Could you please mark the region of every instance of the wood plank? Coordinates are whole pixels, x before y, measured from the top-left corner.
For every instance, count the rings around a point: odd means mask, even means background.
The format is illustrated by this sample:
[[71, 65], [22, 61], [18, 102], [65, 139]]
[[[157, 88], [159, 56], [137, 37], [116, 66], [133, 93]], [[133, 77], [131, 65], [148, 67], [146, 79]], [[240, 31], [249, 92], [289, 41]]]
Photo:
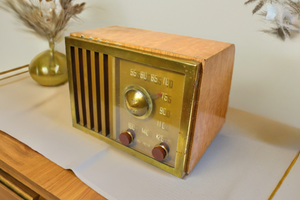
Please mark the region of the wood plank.
[[46, 199], [68, 199], [72, 200], [81, 199], [89, 200], [101, 200], [106, 199], [90, 188], [75, 176], [73, 172], [64, 169], [49, 160], [34, 150], [5, 133], [0, 130], [0, 168], [4, 171], [9, 174], [22, 183], [42, 196]]
[[25, 185], [18, 181], [8, 174], [4, 172], [4, 171], [0, 169], [0, 181], [14, 192], [20, 196], [27, 200], [38, 200], [40, 195], [35, 192], [29, 188], [25, 186]]
[[0, 199], [3, 200], [23, 200], [23, 198], [22, 198], [8, 188], [4, 185], [1, 182], [0, 185]]

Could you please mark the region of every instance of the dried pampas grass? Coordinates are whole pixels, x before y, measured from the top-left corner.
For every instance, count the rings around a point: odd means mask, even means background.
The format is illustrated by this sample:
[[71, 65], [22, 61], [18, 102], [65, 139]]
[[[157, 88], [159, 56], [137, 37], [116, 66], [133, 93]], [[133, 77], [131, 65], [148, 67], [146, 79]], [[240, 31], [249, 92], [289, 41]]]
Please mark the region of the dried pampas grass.
[[258, 0], [260, 1], [256, 0], [248, 0], [248, 1], [244, 3], [246, 5], [250, 3], [253, 3], [258, 1], [258, 3], [255, 7], [252, 12], [254, 15], [257, 11], [261, 10], [262, 7], [267, 3], [274, 3], [279, 1], [277, 0]]
[[259, 13], [260, 16], [263, 16], [264, 20], [271, 22], [272, 26], [268, 29], [262, 30], [262, 32], [274, 35], [283, 40], [287, 38], [292, 38], [296, 36], [300, 33], [300, 3], [298, 0], [297, 2], [290, 0], [249, 0], [244, 4], [246, 5], [250, 3], [257, 2], [258, 3], [253, 10], [253, 14], [257, 13], [257, 12], [263, 8], [263, 6], [267, 5], [267, 10]]
[[14, 13], [23, 23], [30, 30], [46, 40], [51, 41], [49, 40], [57, 41], [62, 38], [62, 32], [66, 27], [68, 22], [71, 18], [78, 19], [77, 15], [81, 13], [84, 10], [85, 2], [78, 4], [73, 5], [73, 0], [11, 0], [0, 0], [0, 7], [6, 10], [6, 11]]

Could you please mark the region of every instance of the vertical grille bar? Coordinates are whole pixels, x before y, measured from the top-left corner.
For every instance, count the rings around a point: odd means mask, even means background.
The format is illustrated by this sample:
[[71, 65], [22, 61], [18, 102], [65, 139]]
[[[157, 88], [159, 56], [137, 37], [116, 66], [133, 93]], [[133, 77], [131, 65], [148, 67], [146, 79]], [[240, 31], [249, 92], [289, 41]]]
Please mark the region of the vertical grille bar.
[[99, 61], [95, 59], [99, 59], [99, 57], [97, 53], [96, 56], [94, 51], [91, 51], [90, 54], [91, 72], [91, 76], [92, 94], [93, 112], [94, 127], [94, 131], [96, 132], [100, 132], [101, 130], [101, 125], [100, 118], [101, 120], [100, 111], [100, 101], [99, 78]]
[[76, 47], [72, 47], [72, 54], [74, 62], [73, 70], [75, 73], [73, 79], [74, 84], [75, 104], [75, 110], [77, 123], [89, 129], [106, 136], [110, 134], [110, 110], [109, 88], [111, 84], [109, 80], [109, 76], [112, 76], [110, 68], [114, 61], [113, 57], [108, 55], [89, 50]]
[[94, 118], [93, 107], [94, 109], [93, 100], [93, 94], [94, 96], [92, 89], [92, 82], [91, 65], [92, 67], [91, 58], [91, 52], [89, 49], [87, 52], [87, 66], [88, 78], [87, 76], [88, 80], [89, 94], [89, 99], [90, 113], [89, 118], [90, 116], [91, 126], [91, 130], [94, 129]]
[[79, 49], [76, 47], [74, 47], [75, 60], [76, 82], [76, 87], [78, 91], [75, 93], [77, 93], [78, 107], [78, 114], [79, 118], [78, 121], [80, 125], [84, 126], [85, 122], [84, 124], [83, 107], [82, 96], [81, 85], [80, 66], [79, 53]]
[[108, 105], [106, 105], [106, 87], [107, 89], [106, 81], [106, 77], [105, 68], [107, 68], [105, 60], [105, 55], [99, 53], [99, 63], [100, 71], [99, 69], [100, 81], [100, 89], [101, 97], [100, 95], [101, 109], [101, 116], [102, 130], [102, 134], [106, 136], [109, 134], [108, 130], [106, 114], [109, 110], [108, 109]]
[[75, 56], [75, 52], [74, 47], [70, 47], [71, 58], [72, 74], [73, 90], [74, 107], [74, 109], [72, 109], [72, 113], [76, 115], [74, 115], [76, 123], [80, 122], [79, 121], [78, 103], [78, 99], [76, 79], [76, 73]]
[[113, 67], [115, 63], [115, 60], [113, 56], [109, 55], [105, 55], [105, 67], [104, 65], [105, 71], [105, 83], [106, 87], [105, 96], [105, 102], [107, 107], [106, 118], [106, 126], [108, 127], [110, 134], [111, 132], [110, 136], [111, 138], [115, 138], [116, 132], [114, 131], [116, 131], [114, 127], [116, 127], [115, 124], [116, 122], [114, 117], [113, 119], [113, 114], [110, 115], [109, 113], [115, 113], [116, 106], [115, 101], [115, 100], [113, 97], [113, 93], [115, 93], [115, 83], [114, 83], [108, 79], [114, 77], [115, 77], [113, 73], [114, 73]]
[[85, 95], [84, 93], [85, 98], [85, 102], [86, 118], [86, 126], [88, 129], [92, 129], [91, 116], [91, 111], [90, 98], [89, 81], [88, 65], [87, 62], [87, 50], [83, 49], [82, 52], [83, 71], [84, 79], [84, 87]]

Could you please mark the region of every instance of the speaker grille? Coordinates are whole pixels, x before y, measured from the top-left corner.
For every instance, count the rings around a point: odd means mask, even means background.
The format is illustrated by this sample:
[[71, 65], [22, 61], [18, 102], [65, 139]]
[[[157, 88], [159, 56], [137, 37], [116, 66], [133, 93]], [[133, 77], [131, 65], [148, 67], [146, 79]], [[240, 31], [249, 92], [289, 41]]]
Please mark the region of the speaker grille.
[[74, 99], [76, 119], [76, 123], [89, 129], [95, 132], [100, 133], [104, 135], [108, 135], [108, 130], [107, 132], [109, 114], [107, 109], [109, 101], [108, 100], [108, 84], [107, 55], [81, 48], [75, 47], [71, 47], [71, 56], [73, 77], [72, 77], [74, 93]]

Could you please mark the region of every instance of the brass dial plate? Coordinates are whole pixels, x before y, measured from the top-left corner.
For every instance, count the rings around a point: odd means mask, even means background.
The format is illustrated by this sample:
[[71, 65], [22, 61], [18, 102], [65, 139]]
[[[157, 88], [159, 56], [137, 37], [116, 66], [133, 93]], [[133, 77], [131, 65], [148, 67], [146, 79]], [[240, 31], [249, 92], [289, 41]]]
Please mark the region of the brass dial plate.
[[[115, 66], [115, 86], [116, 90], [115, 99], [116, 104], [115, 106], [116, 114], [115, 112], [116, 122], [116, 131], [113, 135], [113, 139], [118, 141], [119, 134], [128, 129], [134, 130], [136, 138], [129, 147], [152, 157], [152, 149], [158, 144], [162, 142], [166, 143], [170, 149], [168, 156], [163, 162], [171, 166], [175, 165], [178, 136], [180, 131], [181, 111], [183, 101], [184, 79], [185, 78], [184, 74], [161, 69], [154, 66], [150, 66], [122, 59], [116, 59]], [[126, 106], [126, 92], [129, 88], [144, 89], [151, 96], [153, 104], [152, 112], [146, 118], [140, 118], [135, 116], [129, 112]]]

